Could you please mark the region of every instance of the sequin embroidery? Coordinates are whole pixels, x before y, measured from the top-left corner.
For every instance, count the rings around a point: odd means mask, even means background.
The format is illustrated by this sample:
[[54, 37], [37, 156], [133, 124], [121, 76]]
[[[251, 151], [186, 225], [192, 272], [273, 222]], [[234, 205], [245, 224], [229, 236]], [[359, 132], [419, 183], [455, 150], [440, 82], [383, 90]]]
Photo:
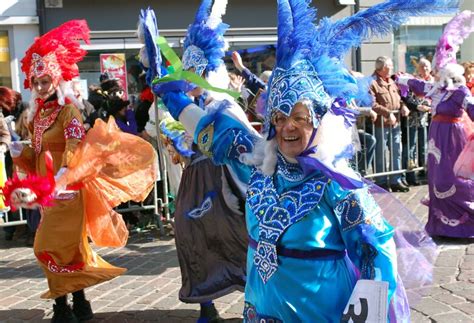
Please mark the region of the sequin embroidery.
[[273, 176], [266, 176], [256, 170], [254, 170], [251, 176], [250, 183], [247, 193], [247, 202], [254, 215], [259, 219], [259, 234], [258, 243], [253, 260], [259, 274], [265, 284], [276, 271], [278, 267], [276, 246], [279, 239], [286, 229], [303, 218], [307, 213], [318, 205], [323, 193], [328, 180], [325, 176], [311, 178], [291, 190], [285, 192], [280, 196], [277, 192], [273, 182]]
[[66, 128], [64, 130], [64, 136], [66, 140], [69, 139], [77, 139], [82, 140], [85, 136], [86, 133], [84, 128], [82, 124], [78, 119], [74, 117], [70, 122]]
[[62, 107], [55, 101], [53, 102], [49, 102], [45, 103], [46, 108], [49, 105], [56, 104], [56, 107], [53, 107], [54, 111], [49, 115], [45, 117], [41, 117], [39, 112], [35, 117], [34, 122], [34, 133], [33, 144], [36, 154], [40, 154], [42, 149], [42, 138], [43, 134], [55, 121]]

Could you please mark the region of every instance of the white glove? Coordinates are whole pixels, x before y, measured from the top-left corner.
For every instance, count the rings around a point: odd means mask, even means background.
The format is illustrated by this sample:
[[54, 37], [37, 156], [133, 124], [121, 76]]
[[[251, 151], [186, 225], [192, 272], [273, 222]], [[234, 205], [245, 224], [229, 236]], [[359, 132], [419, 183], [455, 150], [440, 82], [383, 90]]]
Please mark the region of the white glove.
[[9, 146], [10, 154], [12, 158], [15, 158], [20, 156], [24, 147], [23, 144], [15, 141], [13, 142], [11, 142]]
[[6, 153], [8, 149], [8, 146], [6, 144], [2, 143], [0, 145], [0, 153]]
[[66, 172], [67, 168], [68, 167], [61, 167], [58, 171], [56, 175], [54, 177], [55, 181], [57, 182], [60, 177]]

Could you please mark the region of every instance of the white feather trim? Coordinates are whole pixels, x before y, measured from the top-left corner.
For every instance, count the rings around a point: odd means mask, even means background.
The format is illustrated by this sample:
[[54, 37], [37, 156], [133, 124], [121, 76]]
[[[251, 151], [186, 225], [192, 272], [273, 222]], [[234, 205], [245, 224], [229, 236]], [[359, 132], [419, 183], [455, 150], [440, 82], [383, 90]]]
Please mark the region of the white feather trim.
[[142, 64], [144, 67], [148, 68], [150, 67], [148, 55], [147, 51], [146, 46], [144, 46], [140, 49], [139, 54], [139, 60]]
[[138, 21], [138, 25], [136, 33], [139, 40], [141, 44], [145, 44], [145, 37], [144, 26], [139, 22]]
[[269, 141], [264, 138], [265, 136], [259, 138], [255, 144], [252, 153], [245, 153], [240, 155], [239, 160], [243, 163], [247, 165], [254, 166], [261, 171], [264, 175], [269, 176], [273, 175], [275, 173], [277, 162], [277, 142], [275, 138]]
[[228, 1], [226, 0], [215, 0], [210, 14], [206, 24], [209, 28], [214, 29], [222, 22], [222, 16], [226, 13], [226, 9]]
[[344, 123], [344, 116], [338, 116], [328, 111], [323, 117], [317, 131], [313, 144], [317, 147], [316, 158], [320, 161], [329, 165], [333, 164], [336, 156], [342, 153], [345, 149], [352, 144], [352, 127], [348, 128]]

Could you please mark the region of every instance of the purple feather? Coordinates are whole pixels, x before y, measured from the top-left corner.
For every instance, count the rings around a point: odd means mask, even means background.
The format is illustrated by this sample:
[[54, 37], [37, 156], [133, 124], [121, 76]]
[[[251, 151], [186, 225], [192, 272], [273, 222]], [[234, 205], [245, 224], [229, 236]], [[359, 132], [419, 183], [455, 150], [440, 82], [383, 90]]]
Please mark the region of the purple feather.
[[463, 42], [474, 30], [474, 13], [468, 10], [465, 10], [456, 16], [447, 24], [437, 45], [435, 59], [436, 68], [439, 70], [450, 63], [456, 63], [456, 53]]

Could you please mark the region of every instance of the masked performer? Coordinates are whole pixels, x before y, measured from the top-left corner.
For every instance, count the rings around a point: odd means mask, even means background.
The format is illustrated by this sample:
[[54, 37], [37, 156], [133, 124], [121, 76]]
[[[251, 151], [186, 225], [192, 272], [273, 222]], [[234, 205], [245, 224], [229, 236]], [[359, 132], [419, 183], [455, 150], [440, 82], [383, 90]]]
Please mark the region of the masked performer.
[[352, 46], [358, 46], [371, 32], [380, 35], [397, 26], [411, 15], [415, 14], [450, 11], [446, 1], [388, 1], [336, 22], [323, 18], [318, 26], [314, 26], [315, 13], [306, 0], [280, 0], [276, 65], [268, 86], [266, 133], [263, 139], [250, 133], [227, 112], [223, 103], [217, 113], [210, 114], [200, 109], [181, 91], [169, 91], [171, 85], [163, 86], [162, 98], [172, 115], [183, 123], [203, 152], [210, 154], [215, 163], [227, 164], [249, 185], [246, 197], [246, 217], [249, 240], [245, 294], [244, 320], [248, 322], [340, 322], [345, 308], [358, 278], [371, 279], [388, 282], [388, 297], [383, 300], [390, 309], [390, 321], [409, 320], [409, 310], [402, 283], [397, 277], [397, 252], [393, 238], [394, 230], [382, 215], [381, 209], [359, 177], [348, 167], [346, 158], [350, 157], [353, 116], [345, 104], [353, 98], [368, 93], [367, 87], [362, 87], [342, 65], [343, 58]]
[[[180, 300], [187, 303], [201, 303], [201, 311], [199, 322], [216, 322], [220, 318], [212, 300], [228, 294], [236, 290], [243, 290], [245, 283], [245, 266], [247, 246], [247, 235], [245, 227], [245, 218], [242, 211], [245, 188], [238, 185], [227, 166], [217, 166], [195, 146], [191, 150], [181, 149], [174, 143], [174, 147], [186, 157], [188, 162], [183, 174], [177, 195], [175, 217], [175, 238], [182, 279], [182, 286], [179, 292]], [[221, 17], [225, 12], [227, 1], [202, 1], [194, 21], [189, 27], [184, 43], [183, 68], [204, 77], [213, 85], [227, 89], [228, 82], [227, 71], [222, 59], [226, 44], [223, 35], [228, 26], [222, 23]], [[210, 93], [198, 87], [194, 87], [188, 94], [202, 111], [209, 111], [217, 107], [220, 97], [217, 93]], [[176, 142], [177, 137], [168, 131], [169, 139]], [[235, 111], [240, 110], [242, 117], [246, 118], [244, 112], [235, 104]]]
[[398, 83], [409, 86], [410, 90], [420, 95], [425, 95], [432, 99], [433, 117], [429, 130], [428, 151], [429, 217], [426, 226], [427, 232], [433, 236], [442, 236], [464, 238], [474, 238], [474, 180], [456, 176], [453, 169], [457, 159], [466, 144], [473, 126], [474, 114], [474, 98], [466, 86], [463, 67], [456, 63], [456, 53], [464, 39], [474, 30], [474, 14], [469, 11], [464, 11], [450, 21], [447, 25], [438, 43], [435, 58], [436, 82], [432, 83], [417, 79], [410, 79], [405, 76], [399, 78]]
[[[88, 235], [99, 246], [124, 246], [128, 233], [120, 215], [115, 213], [110, 208], [125, 199], [132, 198], [124, 187], [134, 189], [131, 179], [138, 173], [128, 165], [128, 161], [141, 167], [144, 163], [137, 161], [138, 157], [126, 156], [109, 157], [118, 148], [120, 153], [125, 153], [124, 144], [127, 143], [148, 153], [149, 165], [155, 161], [153, 150], [139, 143], [131, 143], [125, 138], [118, 137], [120, 132], [110, 124], [101, 123], [91, 131], [86, 139], [79, 107], [81, 103], [76, 100], [70, 81], [79, 74], [77, 63], [85, 56], [86, 52], [80, 48], [79, 40], [89, 41], [89, 28], [84, 20], [75, 20], [68, 22], [36, 39], [22, 60], [22, 70], [26, 73], [25, 88], [32, 89], [31, 110], [29, 125], [32, 135], [32, 148], [14, 142], [10, 149], [15, 163], [27, 172], [37, 174], [26, 179], [44, 178], [41, 187], [30, 187], [34, 193], [29, 196], [43, 206], [41, 222], [36, 235], [34, 246], [35, 255], [48, 280], [49, 289], [41, 298], [55, 299], [52, 322], [74, 322], [91, 319], [93, 315], [90, 304], [85, 297], [84, 288], [109, 280], [125, 272], [124, 268], [113, 267], [94, 252], [88, 242]], [[145, 188], [137, 189], [137, 194], [145, 194], [156, 175], [148, 167]], [[16, 178], [4, 196], [21, 197], [13, 187], [19, 182]], [[83, 189], [71, 188], [65, 191], [67, 184], [82, 183]], [[73, 296], [73, 309], [67, 303], [67, 296], [71, 292]], [[58, 180], [52, 202], [45, 201], [52, 196], [50, 191]], [[45, 204], [37, 199], [43, 188], [48, 194], [40, 196]], [[108, 182], [122, 188], [121, 192]], [[103, 142], [94, 147], [93, 142]], [[87, 177], [92, 180], [82, 181]]]

